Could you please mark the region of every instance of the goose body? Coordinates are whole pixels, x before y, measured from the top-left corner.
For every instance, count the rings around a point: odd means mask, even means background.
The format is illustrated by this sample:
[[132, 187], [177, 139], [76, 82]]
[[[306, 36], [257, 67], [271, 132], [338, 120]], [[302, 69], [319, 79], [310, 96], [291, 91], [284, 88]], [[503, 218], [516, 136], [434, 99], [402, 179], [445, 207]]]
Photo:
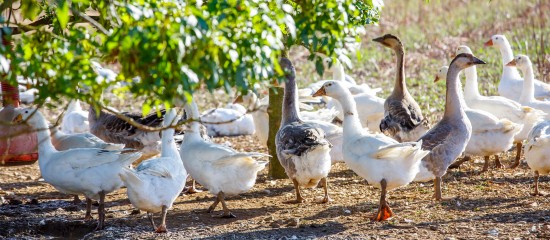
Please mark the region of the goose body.
[[[485, 46], [492, 46], [496, 47], [501, 51], [503, 70], [500, 82], [498, 87], [498, 91], [500, 95], [515, 101], [519, 101], [523, 88], [523, 80], [516, 69], [505, 65], [514, 59], [512, 58], [514, 57], [510, 43], [504, 35], [493, 35], [490, 40], [485, 43]], [[538, 99], [543, 99], [550, 98], [550, 85], [535, 79], [534, 82], [535, 88], [534, 97]]]
[[528, 165], [534, 174], [534, 191], [533, 195], [544, 195], [538, 190], [538, 185], [539, 175], [544, 174], [550, 173], [550, 121], [545, 121], [536, 125], [529, 134], [528, 141], [525, 147], [525, 158]]
[[53, 129], [51, 132], [52, 143], [56, 149], [56, 150], [61, 151], [67, 150], [75, 148], [96, 148], [108, 150], [119, 150], [124, 148], [124, 144], [117, 144], [109, 143], [105, 142], [94, 135], [90, 133], [86, 133], [66, 134], [58, 129]]
[[[96, 110], [91, 106], [88, 117], [90, 124], [90, 132], [101, 139], [109, 143], [124, 144], [126, 148], [131, 148], [136, 150], [140, 150], [143, 154], [142, 158], [146, 159], [159, 154], [160, 138], [159, 132], [150, 132], [142, 130], [117, 117], [116, 115], [102, 111], [97, 114]], [[161, 110], [161, 116], [157, 116], [156, 112], [144, 117], [141, 114], [121, 113], [141, 124], [152, 127], [158, 127], [162, 123], [165, 110]]]
[[[166, 232], [166, 226], [165, 222], [167, 210], [171, 208], [175, 200], [184, 188], [187, 174], [182, 162], [173, 136], [176, 131], [172, 128], [168, 128], [177, 122], [175, 109], [170, 109], [165, 116], [163, 122], [163, 127], [168, 127], [162, 131], [161, 157], [152, 159], [142, 162], [136, 169], [124, 168], [119, 175], [127, 188], [128, 197], [133, 206], [141, 210], [147, 211], [156, 232]], [[161, 225], [157, 228], [154, 224], [152, 213], [162, 212], [162, 218]]]
[[405, 84], [404, 65], [404, 48], [400, 40], [395, 35], [387, 34], [381, 37], [372, 40], [378, 42], [384, 46], [392, 49], [397, 54], [397, 71], [395, 85], [391, 95], [387, 97], [384, 103], [384, 118], [380, 123], [379, 127], [381, 132], [401, 142], [415, 141], [428, 131], [429, 127], [428, 120], [424, 117], [418, 104], [410, 94]]
[[[255, 183], [258, 172], [265, 168], [268, 161], [254, 160], [258, 157], [265, 157], [269, 155], [260, 153], [238, 152], [233, 149], [207, 141], [201, 137], [199, 122], [193, 121], [190, 128], [185, 131], [185, 136], [180, 148], [180, 154], [183, 164], [189, 175], [203, 186], [207, 188], [209, 192], [217, 196], [216, 200], [209, 209], [209, 213], [213, 211], [219, 202], [222, 202], [224, 212], [221, 217], [235, 217], [226, 206], [225, 201], [225, 196], [230, 196], [239, 194], [248, 191]], [[186, 112], [195, 120], [200, 116], [195, 102], [190, 102], [185, 107]]]
[[208, 132], [208, 135], [213, 137], [222, 136], [227, 136], [250, 135], [254, 133], [255, 129], [253, 117], [249, 114], [246, 114], [246, 110], [243, 106], [235, 104], [231, 104], [226, 108], [213, 108], [202, 113], [201, 120], [205, 122], [205, 126]]
[[54, 147], [51, 140], [47, 122], [41, 113], [32, 109], [19, 109], [17, 119], [24, 120], [34, 128], [39, 129], [37, 132], [40, 172], [45, 181], [52, 185], [54, 188], [63, 193], [75, 195], [85, 195], [87, 199], [87, 206], [86, 219], [91, 219], [91, 199], [99, 200], [99, 218], [98, 229], [103, 229], [105, 216], [104, 205], [104, 201], [105, 195], [124, 186], [118, 175], [122, 170], [140, 157], [141, 153], [133, 153], [123, 154], [118, 150], [107, 150], [95, 148], [79, 148], [62, 151], [57, 151]]
[[430, 150], [429, 154], [423, 158], [420, 168], [420, 170], [415, 179], [417, 181], [425, 181], [434, 179], [434, 198], [439, 201], [442, 200], [441, 191], [442, 176], [446, 173], [448, 166], [464, 151], [472, 133], [472, 126], [464, 110], [465, 105], [458, 77], [459, 72], [465, 68], [478, 64], [484, 64], [484, 62], [467, 53], [463, 53], [456, 56], [451, 63], [446, 78], [446, 92], [445, 111], [443, 117], [437, 124], [421, 137], [423, 150]]
[[414, 179], [419, 170], [419, 166], [422, 159], [428, 152], [420, 149], [422, 142], [412, 142], [400, 143], [393, 139], [382, 134], [371, 134], [363, 129], [360, 122], [353, 98], [349, 90], [342, 86], [339, 82], [328, 82], [316, 92], [315, 96], [327, 95], [336, 99], [342, 104], [345, 115], [343, 123], [343, 154], [344, 160], [349, 167], [360, 176], [366, 179], [369, 183], [381, 189], [380, 209], [374, 219], [380, 221], [385, 220], [392, 216], [391, 210], [387, 204], [385, 195], [387, 191], [406, 185]]
[[296, 88], [295, 75], [295, 69], [289, 59], [282, 58], [279, 63], [286, 73], [287, 82], [285, 86], [283, 105], [283, 118], [275, 139], [278, 158], [288, 177], [293, 181], [296, 192], [296, 200], [289, 202], [294, 203], [300, 203], [304, 202], [300, 190], [300, 186], [311, 188], [317, 186], [321, 180], [325, 191], [322, 202], [326, 203], [330, 200], [327, 187], [327, 177], [331, 167], [330, 150], [332, 146], [325, 137], [325, 133], [321, 128], [317, 128], [312, 124], [302, 121], [299, 116]]
[[[358, 113], [362, 126], [366, 127], [370, 130], [376, 132], [380, 132], [380, 124], [384, 117], [384, 104], [385, 100], [376, 96], [369, 94], [359, 94], [355, 95], [352, 95], [357, 105], [357, 109]], [[334, 99], [331, 98], [327, 100], [327, 107], [330, 108], [334, 107], [338, 113], [338, 118], [343, 120], [344, 116], [344, 112], [341, 103]]]
[[63, 117], [62, 122], [61, 130], [65, 133], [69, 134], [80, 133], [85, 133], [90, 131], [89, 126], [88, 115], [89, 115], [88, 111], [84, 111], [81, 106], [79, 100], [72, 100], [69, 104], [68, 108]]

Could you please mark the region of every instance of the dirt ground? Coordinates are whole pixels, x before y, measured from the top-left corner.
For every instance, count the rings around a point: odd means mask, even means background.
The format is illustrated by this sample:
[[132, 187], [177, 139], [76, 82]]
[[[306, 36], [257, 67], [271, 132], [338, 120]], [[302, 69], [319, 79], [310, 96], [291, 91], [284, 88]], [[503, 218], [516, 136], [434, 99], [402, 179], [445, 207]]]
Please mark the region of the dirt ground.
[[[525, 162], [517, 169], [491, 169], [488, 173], [479, 174], [482, 164], [480, 159], [462, 165], [461, 169], [450, 170], [444, 179], [444, 194], [451, 199], [439, 203], [432, 200], [432, 183], [414, 183], [390, 193], [390, 204], [395, 214], [391, 220], [379, 223], [368, 220], [376, 211], [380, 192], [368, 184], [341, 163], [334, 165], [330, 175], [330, 193], [333, 201], [327, 204], [319, 204], [314, 201], [322, 197], [322, 189], [310, 189], [303, 191], [308, 202], [297, 205], [283, 204], [294, 197], [294, 191], [290, 180], [267, 180], [267, 169], [261, 172], [254, 188], [247, 193], [229, 198], [228, 204], [238, 218], [228, 219], [215, 217], [222, 212], [220, 208], [213, 214], [204, 212], [215, 198], [207, 192], [179, 196], [168, 216], [167, 221], [169, 232], [165, 234], [154, 234], [144, 214], [132, 214], [133, 209], [127, 198], [125, 188], [107, 195], [107, 229], [94, 232], [96, 221], [83, 221], [85, 204], [73, 205], [71, 196], [61, 194], [41, 179], [37, 165], [0, 168], [0, 238], [35, 239], [75, 238], [92, 239], [187, 239], [193, 238], [262, 239], [494, 239], [523, 239], [550, 238], [550, 199], [546, 197], [531, 197], [533, 178]], [[230, 143], [237, 149], [247, 151], [260, 149], [265, 152], [265, 148], [259, 147], [251, 136], [229, 138], [215, 138], [217, 143]], [[546, 176], [540, 178], [540, 189], [550, 192], [550, 178]], [[512, 158], [509, 153], [500, 157], [509, 165]], [[93, 213], [96, 218], [97, 207], [93, 206]]]

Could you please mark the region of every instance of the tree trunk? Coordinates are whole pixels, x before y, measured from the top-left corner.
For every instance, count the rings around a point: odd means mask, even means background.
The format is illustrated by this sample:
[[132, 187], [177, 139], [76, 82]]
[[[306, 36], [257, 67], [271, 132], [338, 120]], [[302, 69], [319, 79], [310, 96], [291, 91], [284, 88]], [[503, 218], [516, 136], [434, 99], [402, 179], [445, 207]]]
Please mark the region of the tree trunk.
[[280, 163], [277, 156], [275, 138], [280, 126], [281, 121], [282, 117], [282, 106], [283, 102], [284, 94], [283, 88], [274, 86], [269, 88], [269, 105], [267, 110], [269, 117], [269, 133], [267, 142], [269, 153], [272, 157], [270, 160], [269, 169], [269, 177], [272, 179], [283, 179], [287, 178], [287, 176], [284, 169]]

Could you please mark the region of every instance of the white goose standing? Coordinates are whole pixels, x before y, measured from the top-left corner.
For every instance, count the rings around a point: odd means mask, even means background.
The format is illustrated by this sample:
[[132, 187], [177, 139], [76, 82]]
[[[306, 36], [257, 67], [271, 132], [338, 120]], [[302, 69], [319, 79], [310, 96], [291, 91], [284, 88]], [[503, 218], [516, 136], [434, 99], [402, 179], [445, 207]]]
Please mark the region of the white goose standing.
[[280, 66], [285, 72], [287, 80], [284, 91], [284, 96], [282, 110], [282, 119], [281, 124], [276, 136], [276, 144], [277, 156], [287, 175], [293, 182], [296, 192], [296, 199], [287, 203], [301, 203], [305, 200], [301, 197], [300, 186], [311, 188], [317, 186], [320, 180], [325, 193], [321, 202], [326, 203], [330, 201], [328, 190], [328, 185], [327, 176], [331, 168], [330, 150], [332, 146], [325, 137], [325, 133], [322, 129], [301, 120], [299, 114], [296, 89], [295, 74], [295, 69], [290, 60], [282, 57], [279, 61]]
[[238, 152], [233, 149], [207, 141], [201, 136], [201, 132], [199, 120], [199, 112], [195, 102], [190, 102], [185, 105], [185, 110], [189, 117], [192, 121], [189, 128], [185, 131], [185, 136], [180, 147], [180, 156], [184, 166], [191, 177], [203, 186], [207, 188], [209, 192], [217, 196], [213, 204], [208, 208], [208, 212], [213, 212], [219, 202], [221, 202], [223, 209], [223, 213], [220, 217], [229, 218], [235, 217], [228, 208], [225, 201], [225, 197], [239, 194], [248, 191], [255, 183], [258, 172], [265, 168], [268, 161], [261, 161], [253, 159], [256, 157], [263, 157], [270, 156], [265, 154], [252, 152]]
[[40, 172], [44, 180], [63, 193], [74, 195], [85, 195], [87, 202], [85, 220], [92, 220], [91, 211], [91, 207], [92, 199], [99, 200], [99, 205], [98, 212], [99, 216], [98, 223], [96, 230], [100, 230], [104, 228], [105, 214], [105, 195], [122, 187], [123, 183], [118, 176], [124, 167], [127, 167], [141, 156], [140, 152], [121, 154], [121, 150], [107, 150], [95, 148], [78, 148], [65, 151], [57, 151], [53, 145], [51, 139], [47, 121], [44, 117], [37, 109], [18, 109], [16, 119], [17, 122], [25, 121], [37, 130], [39, 161]]
[[534, 192], [532, 195], [538, 196], [537, 195], [545, 196], [546, 194], [540, 191], [538, 186], [539, 178], [540, 174], [546, 174], [550, 173], [550, 121], [544, 121], [535, 126], [531, 132], [529, 136], [528, 143], [526, 144], [525, 157], [528, 165], [534, 173]]
[[[170, 126], [176, 123], [177, 114], [175, 109], [169, 109], [163, 119], [163, 127], [167, 129], [162, 130], [161, 157], [148, 160], [138, 165], [136, 169], [124, 168], [119, 175], [127, 188], [128, 197], [133, 206], [141, 210], [146, 211], [154, 230], [158, 233], [166, 232], [166, 216], [167, 212], [172, 206], [175, 200], [184, 188], [187, 174], [180, 157], [174, 138], [175, 129]], [[155, 212], [161, 212], [161, 224], [156, 228], [153, 218]]]
[[373, 220], [382, 221], [392, 217], [393, 213], [386, 200], [386, 192], [401, 186], [405, 186], [413, 180], [418, 172], [421, 159], [428, 154], [428, 151], [420, 150], [422, 142], [412, 142], [400, 143], [393, 139], [382, 134], [369, 134], [368, 129], [364, 130], [359, 119], [355, 101], [349, 90], [342, 86], [340, 82], [330, 81], [324, 84], [313, 96], [320, 96], [327, 95], [339, 101], [343, 108], [345, 113], [343, 122], [344, 134], [343, 152], [344, 160], [349, 167], [360, 176], [364, 178], [371, 184], [381, 189], [381, 193], [378, 212], [373, 218]]
[[[498, 88], [498, 91], [500, 95], [518, 102], [523, 88], [522, 79], [517, 70], [505, 65], [513, 60], [514, 55], [513, 54], [511, 46], [507, 39], [504, 35], [493, 35], [490, 40], [485, 43], [485, 46], [494, 46], [500, 49], [502, 57], [503, 72], [501, 78]], [[534, 94], [535, 98], [539, 99], [543, 99], [550, 98], [550, 85], [535, 79], [534, 82], [535, 86], [536, 86]]]
[[485, 64], [484, 62], [470, 54], [463, 53], [456, 56], [450, 64], [446, 79], [446, 88], [445, 111], [442, 119], [436, 125], [420, 138], [422, 141], [422, 149], [431, 151], [427, 156], [423, 158], [420, 168], [420, 172], [416, 176], [415, 181], [426, 181], [434, 179], [434, 196], [437, 201], [442, 201], [442, 196], [441, 191], [442, 179], [451, 163], [464, 151], [472, 133], [472, 126], [464, 110], [465, 103], [462, 95], [458, 77], [459, 71], [477, 64]]

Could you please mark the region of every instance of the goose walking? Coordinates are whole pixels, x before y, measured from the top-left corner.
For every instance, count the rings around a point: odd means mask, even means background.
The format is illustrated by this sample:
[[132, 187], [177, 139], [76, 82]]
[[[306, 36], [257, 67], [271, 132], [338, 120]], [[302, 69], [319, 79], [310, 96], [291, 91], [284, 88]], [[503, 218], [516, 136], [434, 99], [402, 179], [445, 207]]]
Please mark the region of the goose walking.
[[464, 110], [465, 103], [462, 95], [458, 77], [459, 71], [477, 64], [484, 64], [486, 63], [470, 54], [463, 53], [456, 56], [449, 65], [449, 69], [446, 78], [446, 88], [445, 111], [442, 119], [436, 125], [420, 138], [423, 150], [429, 150], [430, 152], [422, 161], [419, 172], [414, 181], [426, 181], [434, 179], [434, 196], [437, 201], [442, 201], [441, 187], [442, 183], [442, 176], [446, 174], [447, 169], [454, 160], [463, 153], [472, 134], [472, 126]]
[[[501, 51], [503, 70], [500, 82], [498, 87], [498, 91], [500, 95], [518, 102], [522, 94], [523, 84], [523, 80], [516, 69], [506, 65], [508, 63], [513, 60], [514, 57], [510, 43], [504, 35], [493, 35], [490, 40], [485, 43], [485, 46], [491, 46], [496, 47]], [[534, 97], [538, 99], [545, 99], [550, 98], [550, 85], [541, 81], [534, 79], [535, 88]]]
[[122, 169], [129, 166], [142, 155], [138, 152], [122, 154], [120, 150], [107, 150], [95, 148], [78, 148], [65, 151], [57, 151], [53, 145], [51, 139], [47, 121], [41, 113], [35, 109], [28, 108], [26, 109], [18, 109], [16, 119], [17, 122], [25, 121], [37, 130], [39, 162], [40, 171], [44, 180], [62, 193], [74, 195], [85, 195], [87, 204], [86, 211], [85, 220], [92, 220], [91, 211], [91, 207], [92, 199], [99, 200], [98, 216], [99, 215], [96, 231], [105, 228], [105, 195], [123, 186], [123, 183], [118, 176]]
[[[141, 210], [146, 211], [154, 230], [158, 233], [167, 232], [166, 223], [166, 216], [167, 212], [172, 206], [175, 200], [184, 188], [187, 174], [180, 157], [174, 138], [175, 129], [169, 126], [177, 123], [177, 117], [175, 109], [170, 109], [166, 114], [163, 121], [163, 125], [166, 129], [162, 131], [161, 157], [148, 160], [138, 165], [136, 169], [124, 168], [119, 175], [127, 188], [128, 197], [133, 206]], [[161, 211], [161, 224], [156, 228], [153, 218], [153, 214]]]
[[332, 81], [324, 84], [313, 96], [320, 96], [327, 95], [339, 101], [342, 105], [344, 109], [345, 115], [343, 123], [344, 133], [343, 152], [344, 160], [351, 169], [360, 176], [366, 179], [369, 183], [381, 189], [381, 193], [378, 212], [373, 218], [373, 220], [380, 221], [386, 220], [392, 217], [393, 213], [386, 200], [386, 193], [391, 190], [408, 184], [414, 179], [419, 170], [419, 166], [422, 158], [428, 154], [428, 151], [420, 150], [422, 142], [410, 142], [400, 143], [393, 139], [382, 134], [370, 134], [367, 129], [363, 130], [356, 108], [356, 104], [349, 90], [343, 87], [340, 82]]
[[429, 127], [428, 120], [422, 114], [420, 107], [408, 91], [405, 81], [404, 68], [404, 48], [399, 38], [391, 34], [387, 34], [372, 40], [377, 42], [393, 50], [397, 56], [397, 71], [394, 88], [391, 94], [386, 99], [384, 103], [384, 118], [380, 123], [380, 131], [385, 134], [401, 142], [415, 141], [428, 131]]
[[276, 136], [276, 144], [277, 156], [287, 175], [293, 182], [296, 193], [296, 199], [286, 203], [303, 203], [304, 199], [301, 194], [300, 187], [314, 188], [321, 181], [325, 193], [321, 202], [326, 203], [330, 201], [328, 190], [328, 182], [327, 177], [331, 167], [330, 150], [332, 146], [327, 140], [325, 136], [325, 132], [321, 129], [300, 119], [297, 98], [295, 76], [295, 69], [289, 59], [281, 58], [279, 62], [280, 66], [285, 72], [287, 80], [285, 87], [283, 104], [282, 109], [282, 118], [281, 125]]

